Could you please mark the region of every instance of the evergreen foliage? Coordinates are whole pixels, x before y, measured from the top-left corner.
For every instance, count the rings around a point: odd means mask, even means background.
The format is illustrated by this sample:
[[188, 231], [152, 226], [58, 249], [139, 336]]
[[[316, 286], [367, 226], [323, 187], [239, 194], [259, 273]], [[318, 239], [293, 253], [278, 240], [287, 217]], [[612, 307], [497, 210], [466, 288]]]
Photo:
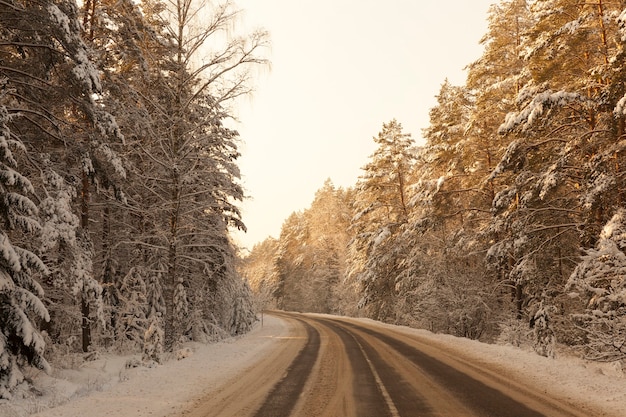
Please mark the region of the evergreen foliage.
[[[346, 205], [349, 221], [343, 224], [312, 225], [307, 219], [317, 216], [318, 206], [288, 217], [277, 241], [269, 240], [256, 247], [245, 261], [245, 274], [264, 297], [273, 296], [278, 307], [306, 311], [317, 311], [310, 301], [327, 295], [327, 289], [314, 286], [310, 278], [336, 259], [344, 259], [345, 269], [330, 285], [338, 313], [369, 317], [487, 341], [504, 340], [518, 344], [527, 342], [539, 355], [555, 356], [559, 343], [581, 348], [589, 359], [611, 361], [624, 359], [624, 276], [622, 262], [626, 252], [623, 242], [626, 101], [625, 78], [626, 6], [623, 2], [551, 0], [503, 0], [490, 7], [482, 57], [469, 65], [467, 83], [457, 87], [444, 80], [423, 136], [427, 143], [415, 149], [397, 121], [385, 124], [375, 141], [380, 147], [370, 158]], [[314, 243], [320, 227], [325, 235], [343, 234], [349, 238], [335, 253], [326, 253]]]
[[[249, 69], [267, 62], [261, 55], [268, 39], [263, 30], [237, 38], [230, 30], [239, 12], [230, 1], [216, 4], [188, 0], [176, 3], [155, 1], [84, 1], [79, 8], [75, 0], [7, 0], [0, 5], [0, 209], [0, 276], [0, 398], [10, 398], [28, 366], [48, 370], [40, 328], [46, 329], [48, 343], [65, 345], [70, 351], [108, 349], [143, 350], [145, 362], [160, 362], [162, 353], [182, 338], [200, 337], [194, 326], [221, 337], [248, 331], [256, 319], [251, 292], [237, 272], [237, 250], [229, 236], [229, 228], [245, 229], [237, 203], [244, 199], [238, 171], [239, 133], [227, 127], [232, 99], [250, 92]], [[196, 65], [200, 53], [209, 57], [199, 69]], [[200, 9], [207, 20], [197, 26]]]
[[383, 129], [374, 140], [379, 146], [370, 158], [370, 162], [363, 168], [364, 173], [356, 186], [354, 209], [355, 214], [351, 221], [354, 237], [351, 242], [350, 257], [351, 268], [350, 279], [360, 283], [363, 289], [359, 307], [367, 307], [372, 317], [382, 320], [392, 320], [396, 294], [395, 283], [400, 274], [402, 254], [402, 245], [397, 244], [396, 240], [409, 217], [408, 180], [413, 167], [415, 156], [414, 144], [411, 135], [403, 132], [401, 124], [394, 119], [383, 125]]
[[119, 327], [116, 333], [119, 344], [126, 347], [132, 347], [136, 348], [142, 345], [143, 341], [143, 337], [152, 323], [148, 323], [146, 312], [148, 306], [147, 297], [147, 290], [144, 278], [144, 270], [140, 267], [133, 267], [121, 281], [119, 290], [120, 298], [117, 309], [118, 313], [117, 325]]
[[620, 208], [604, 227], [595, 248], [587, 249], [580, 262], [570, 277], [568, 283], [568, 288], [572, 290], [585, 301], [585, 310], [575, 316], [575, 320], [584, 330], [589, 341], [585, 347], [587, 357], [595, 360], [612, 361], [626, 359], [626, 209]]
[[[79, 8], [75, 0], [5, 0], [0, 6], [0, 227], [0, 398], [10, 398], [30, 365], [47, 371], [42, 328], [52, 344], [64, 343], [72, 350], [121, 349], [142, 350], [145, 363], [157, 362], [181, 340], [208, 340], [249, 331], [258, 309], [268, 306], [305, 311], [358, 315], [489, 341], [504, 337], [518, 341], [528, 334], [537, 353], [552, 357], [560, 342], [579, 347], [591, 360], [624, 360], [625, 268], [624, 219], [626, 148], [626, 12], [624, 2], [552, 0], [502, 0], [490, 9], [482, 57], [469, 65], [467, 82], [459, 87], [443, 81], [420, 148], [396, 119], [384, 124], [374, 140], [378, 148], [365, 164], [359, 181], [350, 189], [336, 188], [329, 179], [316, 194], [310, 208], [286, 218], [279, 238], [265, 240], [240, 262], [228, 229], [246, 229], [238, 205], [244, 197], [238, 166], [240, 137], [229, 125], [232, 100], [250, 91], [250, 69], [267, 63], [262, 55], [268, 36], [262, 30], [243, 37], [230, 36], [238, 13], [232, 2], [87, 0]], [[197, 24], [200, 9], [205, 19]]]
[[36, 234], [40, 229], [37, 219], [37, 207], [28, 195], [33, 193], [34, 189], [30, 181], [17, 171], [18, 167], [13, 153], [14, 149], [22, 152], [25, 148], [9, 127], [10, 115], [6, 105], [7, 95], [3, 88], [0, 92], [0, 398], [11, 398], [11, 391], [25, 379], [21, 369], [28, 364], [47, 371], [50, 367], [43, 356], [45, 344], [36, 324], [40, 320], [50, 321], [50, 316], [42, 301], [43, 290], [37, 279], [48, 272], [46, 267], [38, 256], [24, 247], [18, 246], [14, 241], [13, 236], [18, 240], [23, 234], [28, 238]]

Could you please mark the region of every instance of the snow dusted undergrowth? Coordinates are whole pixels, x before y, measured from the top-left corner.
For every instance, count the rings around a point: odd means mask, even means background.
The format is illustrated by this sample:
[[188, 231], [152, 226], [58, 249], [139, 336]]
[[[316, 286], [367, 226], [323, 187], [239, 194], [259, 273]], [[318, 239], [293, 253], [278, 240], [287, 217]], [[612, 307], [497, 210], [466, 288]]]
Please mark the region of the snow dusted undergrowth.
[[[173, 356], [162, 365], [152, 368], [141, 367], [128, 369], [124, 366], [132, 356], [105, 356], [86, 364], [76, 371], [54, 371], [50, 377], [42, 373], [33, 376], [35, 389], [29, 397], [11, 402], [0, 402], [0, 416], [5, 417], [20, 417], [32, 414], [39, 417], [108, 416], [162, 417], [176, 415], [204, 392], [215, 389], [249, 367], [255, 360], [275, 346], [289, 331], [289, 326], [279, 319], [265, 315], [264, 326], [258, 325], [247, 335], [210, 345], [190, 344], [186, 346], [192, 354], [179, 361]], [[492, 363], [505, 369], [518, 380], [526, 381], [547, 392], [565, 398], [572, 398], [585, 403], [594, 408], [605, 410], [606, 415], [620, 415], [626, 408], [626, 378], [623, 371], [609, 365], [587, 362], [577, 358], [561, 356], [551, 360], [514, 347], [490, 345], [446, 335], [436, 335], [426, 331], [393, 326], [401, 331], [419, 335], [436, 343], [463, 350], [464, 354], [484, 363]], [[363, 319], [364, 322], [382, 326], [386, 325]]]

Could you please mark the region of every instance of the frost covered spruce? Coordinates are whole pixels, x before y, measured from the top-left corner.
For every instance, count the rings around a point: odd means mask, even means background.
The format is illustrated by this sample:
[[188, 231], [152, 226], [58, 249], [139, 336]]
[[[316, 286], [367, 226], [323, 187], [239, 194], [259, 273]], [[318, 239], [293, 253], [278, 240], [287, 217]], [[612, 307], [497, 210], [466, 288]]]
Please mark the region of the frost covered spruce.
[[585, 330], [589, 341], [587, 345], [587, 356], [593, 360], [609, 361], [626, 360], [626, 354], [626, 209], [619, 209], [603, 229], [595, 249], [588, 249], [569, 279], [568, 289], [581, 292], [580, 296], [587, 302], [585, 312], [575, 317]]
[[45, 274], [47, 270], [41, 260], [33, 253], [17, 245], [10, 239], [9, 235], [23, 233], [29, 236], [40, 229], [36, 219], [37, 207], [26, 195], [33, 192], [33, 187], [29, 180], [16, 171], [17, 166], [11, 148], [24, 149], [23, 145], [12, 134], [7, 124], [11, 117], [3, 103], [5, 96], [0, 89], [0, 284], [0, 398], [11, 398], [13, 390], [24, 380], [23, 367], [30, 365], [47, 371], [50, 367], [42, 355], [46, 344], [34, 325], [35, 320], [50, 320], [48, 312], [42, 302], [43, 291], [34, 276]]

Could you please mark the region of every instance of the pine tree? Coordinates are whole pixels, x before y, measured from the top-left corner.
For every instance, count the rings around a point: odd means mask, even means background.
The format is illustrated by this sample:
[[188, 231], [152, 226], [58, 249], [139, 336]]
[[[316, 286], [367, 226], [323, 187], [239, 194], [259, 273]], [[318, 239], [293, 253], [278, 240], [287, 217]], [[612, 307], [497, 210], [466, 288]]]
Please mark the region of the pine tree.
[[[11, 154], [11, 161], [30, 182], [27, 191], [36, 203], [42, 232], [41, 244], [15, 226], [7, 235], [13, 245], [34, 250], [49, 267], [50, 275], [38, 274], [53, 321], [45, 325], [55, 341], [81, 326], [83, 351], [115, 333], [91, 336], [97, 322], [103, 322], [103, 330], [120, 329], [138, 343], [147, 325], [157, 323], [168, 332], [163, 340], [168, 349], [187, 326], [184, 320], [173, 321], [175, 299], [182, 315], [185, 300], [201, 320], [237, 332], [250, 326], [249, 291], [236, 272], [236, 249], [228, 237], [229, 228], [244, 228], [237, 202], [244, 198], [237, 165], [239, 136], [224, 123], [231, 116], [227, 106], [234, 98], [249, 92], [248, 68], [267, 62], [258, 55], [267, 42], [265, 33], [257, 32], [245, 37], [225, 36], [238, 13], [230, 2], [212, 7], [210, 17], [195, 33], [197, 10], [207, 11], [203, 2], [187, 1], [176, 3], [89, 0], [79, 8], [73, 0], [27, 2], [20, 0], [4, 2], [0, 16], [0, 79], [3, 132], [11, 132], [9, 142], [26, 152]], [[149, 301], [142, 290], [132, 290], [127, 281], [138, 271], [150, 271], [160, 258], [168, 266], [149, 281]], [[207, 50], [214, 47], [201, 67], [196, 66], [198, 54]], [[44, 296], [35, 284], [24, 283], [36, 298]], [[137, 306], [149, 316], [141, 319], [129, 306]], [[13, 187], [19, 188], [22, 180], [15, 175]], [[43, 312], [27, 313], [35, 321]], [[31, 209], [20, 199], [24, 213]], [[79, 317], [81, 323], [69, 323]], [[36, 229], [35, 220], [28, 228]]]
[[[512, 138], [491, 178], [504, 178], [508, 185], [496, 195], [493, 206], [500, 240], [489, 250], [492, 263], [505, 263], [511, 283], [515, 288], [518, 317], [522, 317], [528, 305], [551, 302], [567, 304], [567, 300], [555, 300], [574, 265], [570, 260], [575, 259], [578, 246], [593, 243], [593, 235], [605, 217], [603, 198], [597, 198], [598, 193], [607, 198], [603, 191], [615, 187], [597, 168], [601, 159], [606, 168], [607, 156], [602, 150], [614, 141], [617, 125], [613, 115], [614, 98], [609, 92], [613, 83], [611, 63], [617, 52], [617, 22], [607, 17], [621, 10], [617, 4], [608, 2], [580, 3], [565, 1], [536, 1], [530, 7], [532, 24], [522, 46], [528, 77], [517, 98], [519, 109], [508, 114], [499, 130]], [[544, 300], [544, 294], [552, 301]]]
[[144, 334], [143, 343], [143, 353], [142, 360], [148, 363], [152, 361], [157, 363], [161, 363], [161, 357], [163, 352], [164, 342], [163, 319], [165, 311], [165, 304], [163, 298], [161, 283], [163, 274], [165, 270], [165, 266], [160, 262], [156, 264], [156, 269], [149, 274], [146, 284], [146, 295], [147, 313], [146, 315], [148, 327]]
[[119, 290], [120, 300], [118, 307], [118, 318], [117, 325], [119, 329], [117, 332], [118, 338], [118, 343], [124, 347], [135, 348], [142, 345], [144, 341], [144, 336], [149, 327], [152, 323], [149, 322], [146, 314], [147, 302], [146, 298], [147, 290], [144, 278], [145, 272], [142, 267], [135, 267], [130, 270], [121, 281]]
[[533, 22], [530, 15], [528, 0], [506, 0], [491, 6], [488, 18], [490, 28], [481, 41], [485, 49], [481, 57], [476, 61], [468, 65], [468, 76], [466, 86], [473, 96], [473, 105], [466, 129], [466, 136], [472, 138], [463, 144], [469, 150], [464, 150], [464, 154], [470, 154], [473, 161], [473, 177], [479, 178], [490, 199], [489, 206], [494, 199], [496, 194], [501, 188], [497, 181], [490, 177], [511, 139], [498, 133], [499, 128], [508, 113], [516, 110], [516, 101], [518, 93], [529, 77], [525, 62], [522, 57], [525, 37]]
[[[158, 172], [161, 168], [152, 164], [148, 151], [154, 137], [161, 135], [160, 126], [164, 125], [160, 100], [167, 95], [163, 85], [163, 68], [168, 68], [167, 61], [175, 54], [166, 28], [168, 23], [158, 14], [164, 10], [160, 2], [145, 1], [140, 5], [131, 1], [101, 1], [84, 1], [82, 11], [83, 36], [94, 50], [98, 51], [97, 64], [102, 76], [102, 92], [100, 99], [103, 106], [114, 115], [125, 136], [125, 146], [110, 146], [120, 158], [127, 177], [118, 175], [105, 164], [95, 163], [89, 178], [96, 186], [97, 193], [90, 195], [90, 211], [84, 219], [98, 229], [90, 231], [94, 240], [94, 262], [97, 266], [104, 289], [103, 296], [106, 303], [106, 320], [114, 335], [120, 327], [120, 310], [123, 300], [119, 290], [124, 276], [137, 267], [147, 270], [154, 270], [155, 260], [164, 257], [158, 250], [159, 230], [155, 227], [162, 220], [155, 218], [159, 203], [154, 197], [154, 190], [147, 183], [152, 172]], [[88, 191], [91, 183], [82, 183], [82, 190]]]
[[244, 281], [233, 281], [238, 287], [233, 288], [235, 296], [234, 298], [232, 318], [229, 328], [231, 335], [241, 335], [251, 331], [253, 324], [257, 321], [256, 314], [257, 310], [253, 303], [253, 299], [249, 285]]
[[302, 212], [293, 212], [282, 224], [274, 267], [277, 278], [277, 286], [275, 293], [278, 308], [286, 310], [306, 310], [310, 307], [307, 303], [308, 290], [306, 275], [310, 270], [312, 258], [306, 244], [308, 242], [309, 228]]
[[355, 237], [350, 244], [349, 255], [352, 266], [350, 273], [352, 280], [360, 283], [362, 290], [361, 307], [367, 307], [370, 317], [382, 320], [390, 320], [394, 313], [395, 280], [400, 274], [400, 266], [403, 255], [394, 250], [394, 241], [401, 228], [408, 220], [409, 213], [407, 191], [409, 185], [408, 180], [415, 158], [414, 144], [410, 134], [403, 133], [401, 124], [395, 120], [383, 125], [383, 129], [374, 140], [379, 146], [370, 158], [370, 162], [363, 168], [364, 173], [360, 178], [356, 188], [355, 211], [351, 224]]
[[[441, 87], [436, 106], [430, 112], [430, 126], [423, 131], [427, 144], [419, 150], [410, 180], [409, 219], [395, 243], [397, 252], [403, 253], [403, 268], [396, 279], [398, 320], [404, 324], [416, 325], [464, 337], [479, 338], [489, 326], [488, 318], [489, 304], [482, 294], [490, 285], [480, 254], [482, 249], [477, 234], [489, 217], [489, 194], [482, 185], [485, 168], [484, 148], [477, 145], [478, 138], [471, 134], [475, 104], [474, 95], [465, 87], [452, 86], [447, 80]], [[466, 290], [461, 293], [454, 290], [460, 286]]]
[[149, 326], [144, 335], [142, 362], [150, 364], [151, 362], [161, 363], [162, 359], [164, 335], [161, 323], [157, 318], [153, 318], [150, 322]]
[[430, 126], [422, 132], [428, 144], [421, 153], [425, 160], [421, 167], [416, 193], [411, 200], [430, 206], [432, 221], [452, 230], [462, 228], [466, 219], [476, 221], [476, 213], [486, 209], [485, 198], [480, 186], [481, 177], [476, 172], [482, 169], [481, 158], [475, 151], [475, 138], [468, 134], [472, 122], [471, 117], [474, 106], [473, 98], [465, 87], [453, 86], [446, 81], [442, 86], [437, 97], [437, 105], [430, 110]]
[[[186, 0], [176, 3], [159, 4], [146, 2], [146, 22], [153, 28], [153, 32], [144, 31], [149, 42], [137, 44], [144, 48], [137, 56], [129, 56], [121, 70], [132, 68], [130, 81], [131, 89], [117, 96], [121, 107], [126, 102], [134, 102], [141, 122], [133, 128], [134, 151], [127, 157], [134, 177], [133, 194], [129, 201], [134, 215], [127, 220], [137, 232], [131, 239], [144, 252], [147, 259], [167, 259], [167, 268], [162, 285], [166, 309], [164, 318], [165, 348], [170, 349], [188, 327], [186, 322], [176, 320], [176, 304], [182, 310], [182, 299], [192, 303], [197, 299], [200, 306], [189, 305], [190, 314], [200, 308], [202, 320], [211, 320], [216, 311], [206, 311], [217, 296], [217, 292], [196, 297], [199, 291], [218, 290], [225, 280], [236, 279], [234, 272], [234, 248], [226, 235], [229, 227], [244, 228], [236, 202], [243, 198], [236, 161], [238, 157], [238, 133], [224, 125], [224, 120], [231, 116], [225, 107], [232, 99], [249, 91], [246, 70], [265, 61], [257, 55], [265, 44], [266, 34], [259, 32], [247, 37], [221, 37], [231, 26], [237, 14], [230, 2], [210, 7], [199, 1]], [[200, 52], [206, 53], [208, 58], [198, 67], [193, 66]], [[204, 21], [196, 26], [200, 8]], [[218, 320], [228, 327], [231, 317]], [[120, 51], [123, 38], [115, 37]], [[118, 77], [126, 74], [120, 71], [110, 75]]]
[[467, 85], [474, 94], [474, 107], [470, 117], [471, 121], [467, 133], [471, 137], [470, 144], [473, 159], [479, 162], [474, 165], [474, 183], [482, 192], [485, 198], [477, 205], [487, 210], [475, 226], [474, 232], [478, 235], [481, 249], [488, 251], [487, 264], [489, 268], [483, 275], [492, 275], [492, 281], [499, 289], [495, 292], [507, 296], [504, 290], [507, 286], [516, 310], [516, 314], [520, 315], [524, 303], [521, 283], [510, 280], [511, 262], [516, 257], [513, 247], [507, 237], [511, 231], [509, 221], [504, 221], [499, 217], [501, 197], [509, 195], [512, 178], [501, 175], [494, 176], [493, 173], [513, 138], [499, 133], [499, 128], [508, 113], [517, 109], [516, 104], [517, 97], [523, 85], [529, 81], [529, 75], [522, 54], [527, 33], [535, 21], [529, 11], [529, 2], [525, 0], [508, 0], [492, 5], [489, 15], [489, 30], [482, 40], [485, 50], [481, 58], [469, 66]]
[[613, 361], [626, 359], [626, 210], [620, 208], [604, 227], [595, 248], [586, 250], [580, 262], [569, 278], [567, 287], [570, 291], [574, 291], [585, 301], [585, 312], [573, 316], [585, 332], [587, 342], [583, 347], [586, 351], [586, 355], [589, 359], [601, 361]]
[[[0, 26], [3, 39], [11, 39], [2, 45], [3, 61], [0, 77], [6, 78], [10, 100], [9, 112], [19, 111], [18, 125], [21, 139], [30, 154], [25, 162], [35, 173], [47, 160], [53, 163], [55, 171], [60, 172], [69, 185], [79, 189], [81, 227], [86, 230], [89, 218], [91, 182], [96, 180], [95, 173], [103, 166], [123, 177], [124, 171], [109, 143], [121, 140], [122, 136], [114, 118], [105, 110], [100, 101], [102, 88], [99, 72], [90, 57], [90, 50], [82, 39], [77, 5], [73, 0], [29, 2], [17, 0], [4, 3]], [[89, 305], [89, 295], [86, 291], [81, 302], [83, 341], [83, 350], [88, 350], [90, 343], [90, 323], [94, 318]], [[81, 276], [93, 282], [93, 271], [81, 270]], [[79, 250], [90, 250], [91, 242], [73, 247]], [[82, 287], [88, 292], [93, 285], [87, 281]], [[86, 253], [74, 255], [75, 259], [92, 256]], [[83, 230], [82, 239], [89, 240], [88, 231]]]
[[156, 264], [156, 269], [149, 272], [146, 287], [147, 318], [150, 320], [157, 317], [162, 318], [165, 312], [165, 306], [161, 284], [162, 282], [162, 276], [165, 270], [165, 266], [160, 262]]
[[268, 307], [276, 305], [276, 301], [280, 297], [277, 274], [275, 267], [275, 262], [278, 251], [279, 240], [270, 237], [255, 245], [247, 256], [243, 258], [240, 267], [240, 273], [246, 281], [255, 295], [258, 310], [263, 310]]
[[49, 308], [54, 318], [53, 322], [49, 324], [47, 330], [55, 335], [65, 326], [73, 327], [71, 323], [67, 323], [67, 305], [64, 305], [71, 296], [78, 304], [84, 300], [96, 307], [86, 320], [103, 320], [101, 294], [103, 289], [91, 274], [93, 250], [90, 239], [86, 237], [80, 227], [80, 221], [78, 217], [73, 211], [72, 203], [77, 194], [75, 188], [65, 182], [61, 176], [55, 171], [53, 165], [47, 156], [42, 156], [43, 169], [41, 185], [44, 196], [39, 205], [39, 212], [42, 225], [41, 242], [39, 250], [48, 266], [50, 273], [44, 281], [45, 288], [52, 292], [62, 292], [57, 296], [58, 302], [51, 300]]
[[243, 260], [242, 273], [259, 297], [262, 307], [273, 300], [279, 308], [308, 312], [329, 313], [342, 313], [353, 310], [356, 302], [344, 292], [347, 247], [349, 236], [348, 228], [352, 213], [350, 192], [334, 186], [329, 178], [320, 189], [315, 193], [315, 197], [309, 208], [300, 212], [292, 213], [283, 224], [279, 240], [269, 239], [254, 247], [250, 255]]
[[10, 114], [6, 106], [7, 98], [6, 84], [1, 84], [0, 89], [0, 246], [1, 250], [0, 263], [0, 398], [10, 398], [12, 390], [24, 380], [23, 368], [29, 365], [48, 371], [49, 366], [43, 355], [45, 344], [43, 338], [37, 329], [36, 320], [50, 320], [48, 312], [42, 302], [43, 291], [37, 280], [43, 274], [47, 273], [47, 269], [41, 260], [32, 252], [13, 243], [13, 239], [23, 235], [31, 237], [39, 231], [40, 227], [36, 219], [37, 207], [27, 195], [35, 193], [33, 187], [29, 180], [17, 171], [17, 165], [13, 150], [24, 151], [24, 146], [9, 127], [10, 119], [16, 116]]
[[306, 246], [312, 249], [312, 270], [304, 276], [312, 285], [310, 298], [314, 305], [313, 312], [328, 313], [342, 313], [341, 298], [339, 291], [340, 284], [345, 280], [346, 258], [349, 222], [351, 215], [351, 208], [345, 199], [345, 190], [336, 188], [329, 178], [316, 193], [310, 208], [305, 211], [304, 215], [310, 228], [310, 234]]

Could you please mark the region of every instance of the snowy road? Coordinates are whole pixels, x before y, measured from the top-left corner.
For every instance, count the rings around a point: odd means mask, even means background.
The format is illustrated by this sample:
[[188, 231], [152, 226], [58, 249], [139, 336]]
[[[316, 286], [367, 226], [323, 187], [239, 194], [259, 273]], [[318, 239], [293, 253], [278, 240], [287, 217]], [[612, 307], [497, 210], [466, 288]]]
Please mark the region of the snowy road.
[[[34, 392], [39, 393], [14, 402], [0, 403], [0, 416], [5, 417], [164, 417], [329, 416], [367, 416], [410, 415], [453, 417], [464, 416], [554, 416], [623, 417], [626, 406], [626, 374], [606, 364], [592, 363], [564, 353], [553, 359], [541, 357], [526, 349], [510, 346], [490, 345], [471, 340], [404, 327], [388, 325], [366, 319], [351, 319], [319, 315], [276, 315], [267, 317], [248, 334], [212, 344], [189, 343], [185, 346], [194, 353], [180, 361], [172, 355], [161, 365], [151, 368], [141, 367], [128, 369], [124, 366], [131, 357], [103, 353], [97, 361], [84, 363], [77, 369], [57, 369], [50, 376], [40, 373], [34, 379]], [[574, 404], [574, 411], [565, 404]]]
[[496, 369], [475, 365], [458, 354], [429, 344], [419, 337], [358, 321], [310, 315], [273, 313], [290, 323], [291, 333], [278, 347], [247, 372], [217, 393], [213, 392], [183, 414], [187, 417], [230, 416], [278, 417], [299, 416], [460, 416], [557, 417], [590, 416], [589, 412], [550, 397], [543, 392], [513, 380]]

